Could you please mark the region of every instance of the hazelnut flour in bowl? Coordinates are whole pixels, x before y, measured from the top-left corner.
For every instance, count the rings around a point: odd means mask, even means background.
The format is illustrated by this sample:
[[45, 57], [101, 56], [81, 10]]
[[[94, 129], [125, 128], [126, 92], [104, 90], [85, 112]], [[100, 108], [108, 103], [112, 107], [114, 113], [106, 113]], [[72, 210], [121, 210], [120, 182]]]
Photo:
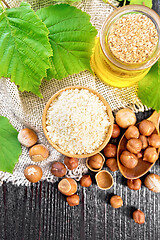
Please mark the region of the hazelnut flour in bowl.
[[44, 133], [50, 144], [57, 150], [61, 153], [67, 156], [72, 157], [76, 157], [83, 158], [91, 156], [102, 150], [108, 142], [111, 136], [113, 127], [113, 116], [110, 107], [104, 98], [100, 94], [93, 90], [85, 87], [78, 86], [76, 87], [68, 87], [59, 91], [55, 94], [51, 98], [46, 105], [43, 113], [42, 122]]

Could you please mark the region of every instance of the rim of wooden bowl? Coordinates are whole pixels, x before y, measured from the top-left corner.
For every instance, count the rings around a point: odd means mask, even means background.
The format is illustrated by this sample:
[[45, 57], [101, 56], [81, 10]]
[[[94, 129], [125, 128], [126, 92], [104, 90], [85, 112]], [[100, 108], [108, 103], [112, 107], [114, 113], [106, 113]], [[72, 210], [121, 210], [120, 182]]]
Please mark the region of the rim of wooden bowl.
[[[69, 157], [80, 158], [86, 158], [94, 155], [98, 153], [106, 146], [110, 139], [112, 134], [113, 128], [114, 119], [111, 108], [110, 107], [108, 103], [99, 93], [94, 90], [87, 87], [79, 86], [71, 86], [62, 89], [58, 91], [50, 98], [45, 106], [42, 117], [42, 125], [44, 134], [46, 138], [52, 147], [62, 154]], [[103, 103], [106, 107], [110, 123], [106, 137], [104, 141], [96, 150], [91, 153], [85, 154], [72, 154], [68, 152], [67, 152], [62, 149], [50, 139], [47, 133], [46, 126], [46, 116], [48, 109], [50, 105], [62, 92], [67, 90], [71, 90], [72, 89], [85, 89], [94, 94], [98, 96], [99, 98]]]

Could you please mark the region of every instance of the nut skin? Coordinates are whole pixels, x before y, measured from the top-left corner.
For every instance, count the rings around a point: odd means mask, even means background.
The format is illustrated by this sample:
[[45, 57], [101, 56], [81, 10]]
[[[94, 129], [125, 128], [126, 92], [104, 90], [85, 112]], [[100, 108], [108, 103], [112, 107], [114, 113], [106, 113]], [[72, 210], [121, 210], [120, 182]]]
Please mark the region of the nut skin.
[[129, 139], [126, 146], [129, 152], [130, 151], [132, 153], [136, 154], [140, 152], [142, 148], [142, 144], [141, 140], [137, 139]]
[[120, 156], [120, 160], [121, 162], [125, 167], [130, 169], [136, 167], [136, 166], [138, 163], [138, 158], [133, 153], [129, 153], [131, 152], [125, 150], [125, 152], [124, 150]]
[[49, 152], [47, 148], [43, 145], [42, 144], [38, 144], [33, 146], [32, 146], [29, 151], [29, 155], [32, 161], [37, 162], [42, 161], [48, 158], [49, 154]]
[[135, 179], [131, 180], [133, 179], [128, 179], [127, 182], [128, 187], [132, 190], [138, 190], [142, 187], [141, 186], [142, 183], [140, 179]]
[[118, 170], [119, 168], [118, 167], [117, 160], [114, 158], [110, 158], [106, 160], [106, 166], [113, 172]]
[[109, 143], [109, 145], [108, 143], [104, 149], [104, 155], [109, 158], [115, 158], [117, 154], [117, 149], [116, 145]]
[[146, 136], [142, 135], [140, 135], [139, 138], [141, 140], [142, 144], [142, 148], [143, 150], [147, 148], [148, 146], [148, 141]]
[[129, 140], [129, 139], [136, 138], [136, 139], [139, 138], [140, 133], [139, 132], [138, 128], [135, 126], [129, 126], [125, 133], [125, 137]]
[[80, 180], [80, 185], [83, 187], [89, 187], [92, 183], [92, 181], [90, 175], [86, 175], [82, 176], [82, 178]]
[[78, 195], [77, 194], [73, 194], [75, 195], [69, 196], [66, 198], [67, 202], [69, 205], [70, 206], [74, 206], [79, 205], [80, 200]]
[[139, 210], [135, 210], [133, 213], [133, 218], [136, 223], [140, 224], [144, 224], [145, 220], [145, 216], [143, 212], [142, 211], [138, 209]]
[[122, 109], [117, 112], [116, 117], [116, 122], [119, 126], [123, 128], [127, 128], [131, 125], [135, 125], [136, 121], [136, 117], [135, 113], [131, 110], [127, 108], [123, 109]]
[[146, 162], [154, 163], [158, 158], [158, 154], [156, 150], [156, 148], [152, 147], [148, 147], [144, 152], [143, 161], [148, 161]]
[[153, 132], [155, 129], [155, 127], [153, 123], [149, 120], [143, 120], [139, 125], [139, 130], [142, 135], [146, 136], [150, 136]]
[[145, 178], [144, 182], [144, 185], [150, 190], [154, 192], [160, 192], [160, 176], [156, 174], [150, 174]]
[[118, 138], [120, 134], [120, 128], [117, 124], [113, 124], [113, 129], [111, 137], [114, 138]]
[[18, 141], [23, 145], [26, 147], [30, 147], [37, 143], [38, 139], [38, 138], [35, 132], [32, 130], [28, 128], [23, 128], [25, 129], [21, 129], [18, 135]]
[[67, 196], [71, 196], [76, 193], [77, 189], [77, 184], [75, 180], [71, 178], [64, 178], [59, 182], [58, 186], [58, 190], [63, 194]]
[[56, 161], [54, 163], [53, 161], [51, 168], [51, 172], [54, 176], [58, 177], [62, 177], [66, 175], [66, 170], [67, 172], [65, 165], [63, 163]]
[[24, 174], [28, 181], [33, 182], [31, 183], [35, 183], [37, 182], [41, 179], [43, 174], [42, 170], [39, 166], [35, 165], [31, 165], [27, 167], [26, 167], [24, 171]]
[[78, 159], [76, 158], [69, 157], [65, 156], [64, 159], [64, 163], [70, 171], [71, 170], [72, 170], [78, 167]]
[[140, 153], [136, 153], [138, 154], [136, 155], [138, 159], [143, 157], [143, 153], [142, 152], [138, 152]]
[[103, 158], [100, 154], [96, 154], [93, 156], [89, 157], [88, 162], [89, 166], [93, 169], [100, 169], [102, 167], [103, 163]]
[[112, 196], [110, 200], [110, 203], [113, 208], [119, 208], [123, 205], [123, 201], [121, 197], [117, 195], [113, 196]]
[[152, 135], [148, 137], [148, 141], [150, 146], [157, 148], [160, 148], [160, 136], [157, 134], [152, 134]]

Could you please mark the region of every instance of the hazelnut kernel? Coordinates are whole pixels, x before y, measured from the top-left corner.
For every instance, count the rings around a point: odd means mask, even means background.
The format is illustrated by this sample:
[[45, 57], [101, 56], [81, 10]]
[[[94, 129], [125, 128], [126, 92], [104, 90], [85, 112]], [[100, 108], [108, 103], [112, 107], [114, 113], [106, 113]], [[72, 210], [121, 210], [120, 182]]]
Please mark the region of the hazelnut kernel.
[[82, 178], [80, 180], [80, 185], [83, 187], [89, 187], [92, 183], [92, 181], [90, 175], [86, 175], [82, 176]]
[[37, 143], [38, 139], [38, 138], [35, 132], [32, 130], [28, 128], [23, 128], [25, 129], [21, 129], [18, 135], [18, 141], [23, 145], [26, 147], [30, 147]]
[[137, 127], [135, 126], [129, 126], [125, 133], [125, 137], [129, 140], [129, 139], [136, 138], [136, 140], [139, 136], [139, 131]]
[[157, 148], [160, 148], [160, 136], [157, 134], [152, 134], [152, 135], [148, 137], [148, 141], [150, 146]]
[[93, 169], [100, 169], [102, 167], [103, 163], [103, 158], [100, 154], [96, 154], [93, 156], [89, 157], [88, 162], [89, 166]]
[[142, 187], [141, 186], [142, 183], [140, 179], [135, 179], [131, 180], [133, 179], [128, 179], [127, 182], [128, 187], [132, 190], [138, 190]]
[[65, 178], [61, 180], [58, 184], [58, 190], [63, 194], [67, 196], [70, 196], [74, 194], [77, 190], [77, 184], [75, 180], [70, 178]]
[[155, 162], [158, 158], [158, 154], [156, 150], [157, 149], [153, 147], [149, 147], [145, 149], [144, 153], [143, 160], [151, 163]]
[[118, 137], [120, 134], [120, 127], [116, 124], [114, 124], [113, 127], [112, 136], [110, 137], [114, 138], [118, 138]]
[[149, 120], [142, 120], [144, 121], [140, 122], [139, 126], [139, 130], [142, 135], [146, 136], [150, 136], [153, 132], [155, 129], [155, 127], [153, 123]]
[[117, 112], [116, 117], [116, 122], [120, 127], [125, 128], [129, 127], [131, 125], [135, 125], [136, 121], [136, 117], [135, 113], [131, 110], [127, 108], [123, 109], [122, 109]]
[[42, 170], [39, 166], [35, 165], [31, 165], [27, 167], [26, 167], [24, 171], [24, 174], [27, 179], [28, 180], [33, 183], [35, 183], [39, 181], [42, 177], [43, 173], [42, 174]]
[[139, 138], [141, 140], [142, 144], [142, 148], [143, 150], [147, 148], [148, 146], [148, 142], [147, 137], [143, 136], [145, 135], [140, 135]]
[[131, 168], [137, 167], [136, 166], [138, 163], [138, 158], [134, 154], [127, 151], [123, 151], [121, 155], [120, 156], [120, 160], [121, 162], [125, 167], [130, 169]]
[[69, 157], [65, 156], [64, 159], [64, 163], [70, 171], [71, 170], [72, 170], [78, 167], [78, 159], [76, 158]]
[[118, 166], [117, 161], [115, 158], [110, 158], [106, 160], [106, 165], [112, 172], [113, 170], [113, 172], [118, 170]]
[[135, 210], [133, 213], [133, 218], [136, 223], [140, 224], [144, 224], [145, 220], [145, 216], [143, 212], [142, 211], [138, 209], [139, 210]]
[[109, 158], [115, 158], [117, 154], [117, 149], [116, 145], [109, 143], [109, 145], [108, 143], [104, 149], [104, 155]]
[[35, 162], [42, 161], [48, 158], [49, 154], [49, 152], [47, 148], [43, 145], [42, 144], [39, 144], [32, 146], [29, 151], [29, 155], [31, 159], [31, 160]]
[[123, 205], [123, 201], [121, 197], [116, 195], [114, 196], [112, 196], [110, 200], [110, 203], [113, 208], [119, 208]]
[[154, 192], [160, 192], [160, 176], [156, 174], [150, 174], [145, 178], [144, 182], [144, 185], [150, 190]]
[[136, 154], [140, 152], [142, 148], [142, 144], [141, 140], [137, 139], [129, 139], [127, 143], [126, 147], [128, 150], [129, 151], [132, 153]]
[[79, 200], [80, 202], [79, 197], [77, 194], [73, 194], [75, 195], [69, 196], [66, 198], [67, 202], [69, 205], [70, 206], [74, 206], [79, 205]]
[[66, 168], [63, 163], [56, 161], [52, 163], [51, 169], [51, 173], [56, 176], [59, 177], [64, 177], [62, 176], [66, 175]]

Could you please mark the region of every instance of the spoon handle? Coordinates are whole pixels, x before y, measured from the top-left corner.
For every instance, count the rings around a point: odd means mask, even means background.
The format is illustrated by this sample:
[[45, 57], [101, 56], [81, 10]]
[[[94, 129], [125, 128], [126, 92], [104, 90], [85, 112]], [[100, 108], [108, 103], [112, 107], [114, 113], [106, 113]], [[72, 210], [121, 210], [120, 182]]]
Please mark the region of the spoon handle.
[[160, 114], [160, 110], [159, 112], [155, 111], [154, 110], [153, 114], [147, 119], [153, 122], [158, 132], [159, 135], [159, 126]]

